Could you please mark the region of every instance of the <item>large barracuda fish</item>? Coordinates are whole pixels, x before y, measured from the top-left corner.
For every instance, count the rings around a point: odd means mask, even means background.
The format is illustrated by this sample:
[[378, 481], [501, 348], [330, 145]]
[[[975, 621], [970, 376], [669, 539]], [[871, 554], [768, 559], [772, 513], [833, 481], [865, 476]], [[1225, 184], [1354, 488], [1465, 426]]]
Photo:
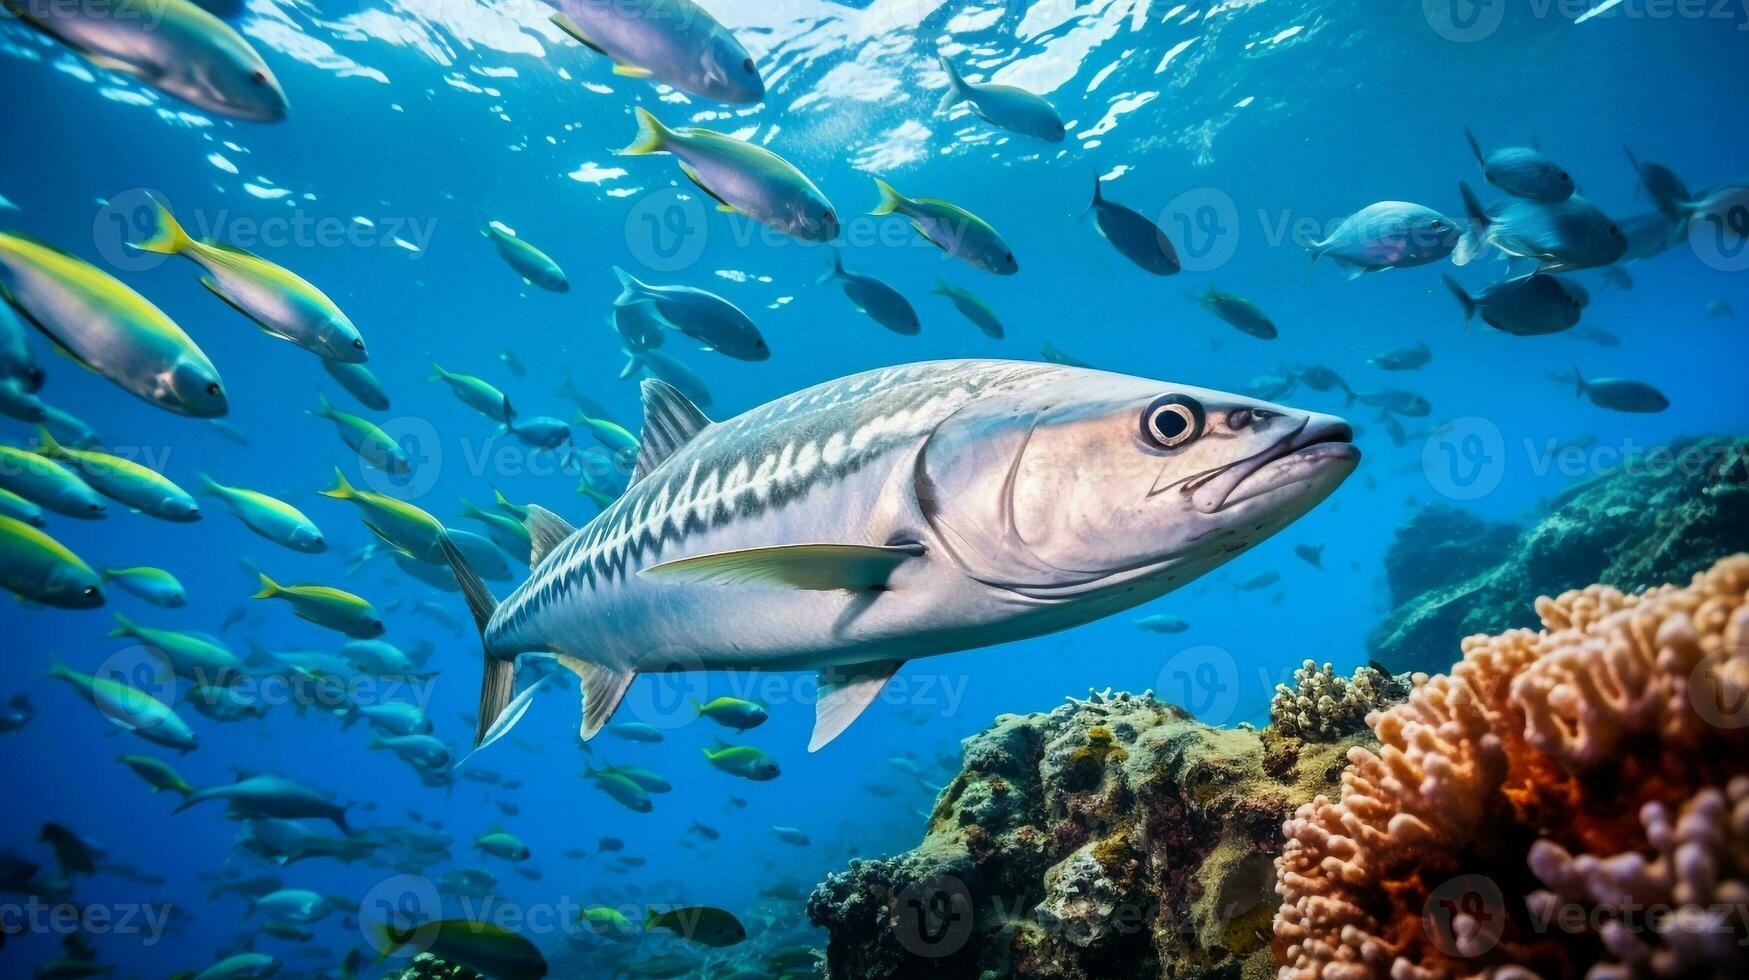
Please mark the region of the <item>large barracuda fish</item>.
[[1350, 427], [1342, 420], [1210, 390], [1054, 364], [965, 359], [874, 370], [822, 384], [716, 424], [662, 381], [644, 381], [645, 424], [633, 484], [582, 530], [539, 508], [530, 508], [533, 575], [502, 603], [496, 602], [452, 542], [443, 545], [482, 634], [486, 666], [476, 740], [498, 736], [528, 705], [508, 711], [518, 655], [544, 653], [582, 678], [585, 740], [602, 729], [639, 672], [699, 669], [818, 669], [821, 681], [810, 752], [841, 734], [907, 660], [1051, 633], [1134, 607], [1197, 578], [1287, 526], [1329, 495], [1358, 465]]

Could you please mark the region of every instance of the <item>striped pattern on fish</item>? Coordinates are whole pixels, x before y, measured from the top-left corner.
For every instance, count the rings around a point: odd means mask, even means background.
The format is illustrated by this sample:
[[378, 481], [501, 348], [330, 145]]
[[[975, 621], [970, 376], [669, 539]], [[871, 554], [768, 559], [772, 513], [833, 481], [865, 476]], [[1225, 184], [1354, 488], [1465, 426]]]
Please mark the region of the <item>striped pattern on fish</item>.
[[1210, 390], [1054, 364], [971, 360], [922, 363], [872, 371], [825, 383], [714, 424], [667, 384], [646, 380], [643, 446], [631, 488], [580, 531], [539, 508], [530, 508], [533, 574], [499, 605], [451, 541], [444, 548], [482, 633], [486, 664], [477, 741], [499, 738], [527, 707], [527, 693], [507, 712], [518, 655], [546, 653], [580, 676], [585, 690], [584, 738], [600, 730], [638, 672], [704, 669], [820, 669], [814, 749], [844, 730], [904, 661], [1061, 630], [1134, 606], [1189, 581], [1280, 530], [1334, 490], [1359, 460], [1345, 422]]

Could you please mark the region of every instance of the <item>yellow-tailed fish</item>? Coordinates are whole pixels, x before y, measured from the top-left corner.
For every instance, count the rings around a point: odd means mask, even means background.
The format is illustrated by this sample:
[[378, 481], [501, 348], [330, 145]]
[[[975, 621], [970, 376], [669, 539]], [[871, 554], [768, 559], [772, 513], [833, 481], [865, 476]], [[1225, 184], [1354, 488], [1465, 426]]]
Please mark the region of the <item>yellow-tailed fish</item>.
[[333, 422], [342, 440], [357, 453], [362, 461], [371, 466], [395, 476], [406, 476], [411, 470], [411, 463], [394, 439], [373, 423], [335, 408], [324, 395], [318, 392], [318, 408], [310, 413]]
[[370, 639], [381, 635], [386, 631], [380, 616], [369, 602], [354, 594], [331, 587], [315, 585], [281, 586], [265, 574], [260, 574], [261, 590], [252, 597], [257, 600], [280, 599], [289, 603], [298, 617], [319, 626], [359, 639]]
[[614, 75], [650, 79], [698, 96], [732, 104], [755, 104], [765, 97], [765, 85], [752, 57], [730, 31], [692, 0], [617, 0], [613, 4], [585, 0], [557, 0], [558, 11], [551, 20], [575, 40], [612, 61]]
[[100, 495], [73, 472], [59, 464], [29, 451], [0, 443], [0, 488], [15, 494], [29, 502], [62, 515], [84, 519], [100, 519], [107, 515], [107, 507]]
[[178, 579], [168, 571], [153, 567], [136, 567], [102, 571], [101, 576], [103, 583], [114, 583], [125, 591], [155, 605], [165, 608], [178, 608], [187, 605], [186, 591]]
[[154, 227], [148, 236], [134, 246], [142, 251], [186, 257], [206, 271], [201, 284], [268, 334], [290, 342], [328, 360], [360, 364], [368, 359], [365, 341], [348, 317], [319, 289], [282, 266], [238, 248], [212, 240], [197, 240], [188, 235], [161, 201], [153, 197]]
[[375, 924], [375, 944], [381, 952], [379, 961], [406, 944], [417, 941], [422, 949], [441, 959], [453, 962], [500, 980], [539, 980], [547, 974], [548, 966], [538, 947], [524, 937], [489, 922], [466, 919], [426, 922], [422, 925], [387, 923]]
[[73, 552], [35, 527], [10, 517], [0, 516], [0, 586], [24, 599], [59, 608], [84, 609], [99, 607], [105, 603], [99, 575]]
[[501, 548], [512, 555], [520, 557], [530, 554], [531, 548], [531, 535], [521, 522], [505, 515], [485, 511], [463, 499], [462, 504], [463, 516], [483, 524], [487, 529], [488, 537]]
[[410, 503], [352, 486], [338, 467], [335, 472], [335, 486], [320, 492], [323, 496], [352, 503], [362, 511], [364, 524], [377, 536], [396, 548], [421, 561], [443, 565], [444, 560], [439, 540], [444, 531], [443, 524], [426, 511]]
[[243, 669], [242, 660], [211, 636], [140, 626], [117, 612], [117, 627], [109, 632], [108, 637], [133, 639], [165, 660], [175, 674], [200, 684], [225, 686], [235, 681]]
[[458, 400], [491, 419], [501, 423], [509, 423], [514, 417], [514, 412], [506, 395], [495, 386], [476, 376], [449, 372], [433, 360], [432, 365], [433, 374], [427, 378], [431, 381], [440, 381], [448, 385]]
[[198, 506], [190, 495], [161, 474], [135, 462], [103, 452], [70, 448], [60, 445], [46, 429], [39, 428], [40, 455], [68, 464], [94, 489], [113, 500], [143, 513], [169, 521], [185, 523], [199, 520], [202, 516]]
[[187, 752], [197, 747], [196, 736], [172, 708], [143, 691], [111, 678], [83, 674], [73, 670], [56, 660], [45, 676], [65, 682], [113, 723], [153, 743]]
[[139, 397], [174, 413], [205, 418], [226, 415], [229, 406], [219, 373], [199, 347], [168, 316], [128, 286], [89, 263], [47, 245], [16, 234], [0, 233], [0, 293], [24, 319], [46, 334], [62, 353]]
[[493, 222], [481, 233], [493, 242], [500, 256], [525, 280], [548, 291], [566, 292], [570, 289], [567, 277], [561, 267], [543, 251], [520, 238], [509, 227], [497, 222]]
[[827, 242], [837, 237], [840, 229], [835, 210], [816, 185], [798, 169], [769, 149], [728, 135], [701, 128], [669, 129], [642, 107], [635, 108], [639, 131], [633, 143], [620, 152], [626, 156], [668, 152], [676, 157], [685, 176], [720, 205], [720, 209], [740, 213], [778, 231], [804, 241]]
[[990, 224], [965, 209], [946, 201], [930, 198], [907, 198], [881, 179], [874, 178], [881, 195], [880, 201], [871, 214], [879, 216], [897, 213], [909, 219], [917, 233], [950, 255], [975, 267], [1000, 275], [1009, 275], [1018, 272], [1018, 265], [1011, 249]]
[[276, 77], [254, 47], [222, 20], [188, 0], [152, 0], [149, 4], [135, 5], [126, 0], [86, 0], [73, 4], [5, 0], [4, 8], [29, 25], [62, 42], [101, 68], [129, 75], [161, 91], [206, 110], [226, 116], [255, 121], [277, 121], [287, 113], [287, 98]]
[[216, 497], [246, 526], [260, 536], [289, 549], [303, 553], [320, 553], [326, 550], [325, 538], [317, 525], [294, 506], [261, 492], [240, 487], [224, 486], [202, 473], [201, 492]]

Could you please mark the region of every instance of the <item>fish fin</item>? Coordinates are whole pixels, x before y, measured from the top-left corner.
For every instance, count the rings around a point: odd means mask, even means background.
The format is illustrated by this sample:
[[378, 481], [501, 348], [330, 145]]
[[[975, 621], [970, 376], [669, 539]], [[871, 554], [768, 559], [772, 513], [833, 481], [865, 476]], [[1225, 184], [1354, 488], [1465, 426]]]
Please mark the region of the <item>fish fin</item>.
[[711, 420], [678, 390], [665, 382], [651, 378], [640, 383], [645, 416], [633, 478], [634, 484], [711, 425]]
[[450, 772], [458, 770], [474, 755], [483, 750], [508, 734], [527, 712], [539, 690], [545, 686], [545, 677], [529, 685], [506, 705], [495, 720], [480, 737], [475, 747], [452, 766]]
[[643, 369], [643, 362], [637, 352], [629, 349], [622, 348], [622, 352], [626, 355], [627, 361], [618, 374], [618, 380], [625, 380], [634, 376]]
[[349, 483], [341, 469], [335, 467], [335, 485], [328, 490], [318, 491], [321, 496], [337, 499], [348, 500], [357, 497], [357, 492]]
[[480, 694], [475, 745], [479, 745], [510, 702], [514, 683], [514, 665], [512, 661], [495, 658], [484, 647], [486, 628], [498, 603], [446, 531], [438, 535], [440, 545], [462, 592], [482, 638], [484, 669]]
[[665, 139], [670, 133], [655, 116], [639, 105], [634, 110], [638, 125], [637, 134], [632, 143], [620, 151], [620, 155], [645, 155], [664, 151], [663, 146]]
[[616, 670], [587, 662], [568, 654], [558, 654], [557, 661], [579, 677], [583, 703], [583, 712], [579, 735], [585, 742], [592, 739], [610, 720], [636, 676], [636, 671]]
[[549, 17], [549, 21], [561, 31], [579, 43], [601, 55], [607, 56], [607, 52], [585, 34], [577, 24], [565, 15], [561, 13], [555, 13]]
[[273, 598], [282, 592], [282, 588], [264, 573], [256, 572], [260, 580], [261, 590], [251, 598], [258, 600]]
[[153, 226], [149, 234], [139, 242], [130, 245], [137, 250], [162, 254], [177, 254], [189, 249], [194, 244], [166, 206], [156, 195], [148, 195], [154, 208]]
[[846, 729], [872, 702], [904, 662], [894, 660], [884, 660], [822, 669], [818, 673], [818, 689], [815, 702], [816, 718], [808, 750], [814, 752], [828, 744]]
[[1464, 131], [1466, 139], [1470, 148], [1478, 163], [1479, 164], [1485, 165], [1485, 156], [1474, 133], [1466, 127]]
[[647, 79], [653, 77], [654, 73], [648, 69], [636, 66], [616, 63], [611, 72], [617, 76], [641, 79]]
[[816, 285], [826, 285], [835, 279], [844, 276], [844, 271], [840, 252], [834, 248], [833, 255], [833, 264], [831, 268], [821, 273], [816, 280]]
[[644, 568], [639, 574], [680, 582], [722, 585], [781, 585], [809, 591], [857, 591], [882, 588], [894, 570], [905, 561], [924, 554], [922, 544], [884, 545], [826, 544], [801, 544], [745, 549], [679, 559]]
[[937, 113], [945, 114], [966, 99], [962, 77], [952, 63], [945, 55], [940, 55], [939, 62], [948, 77], [948, 85], [937, 107]]
[[952, 249], [937, 238], [931, 235], [923, 226], [920, 222], [913, 220], [910, 225], [916, 233], [927, 241], [946, 252], [951, 253]]
[[899, 212], [906, 202], [905, 198], [889, 184], [880, 178], [873, 178], [881, 196], [880, 200], [870, 214], [874, 216], [880, 216]]
[[684, 162], [680, 162], [679, 166], [685, 176], [701, 191], [718, 203], [718, 210], [730, 213], [735, 213], [736, 209], [725, 201], [705, 184], [694, 168]]
[[574, 534], [576, 529], [561, 517], [537, 505], [530, 505], [523, 526], [529, 532], [531, 543], [530, 566], [538, 565], [554, 548]]
[[1476, 301], [1471, 297], [1455, 279], [1448, 275], [1442, 275], [1441, 280], [1457, 299], [1463, 308], [1465, 333], [1468, 332], [1477, 307]]
[[1488, 241], [1488, 230], [1491, 220], [1472, 189], [1464, 182], [1460, 182], [1459, 186], [1466, 210], [1472, 224], [1460, 238], [1452, 253], [1453, 264], [1461, 266], [1473, 261], [1482, 251]]
[[246, 318], [263, 332], [278, 339], [290, 341], [291, 339], [282, 332], [266, 324], [223, 292], [217, 283], [207, 276], [202, 276], [199, 281], [209, 292], [235, 311]]
[[614, 301], [614, 305], [619, 306], [632, 304], [640, 301], [648, 291], [648, 287], [621, 267], [614, 266], [613, 270], [621, 286], [621, 292]]
[[1573, 370], [1573, 379], [1575, 386], [1575, 397], [1582, 397], [1587, 393], [1588, 386], [1577, 364], [1572, 364]]

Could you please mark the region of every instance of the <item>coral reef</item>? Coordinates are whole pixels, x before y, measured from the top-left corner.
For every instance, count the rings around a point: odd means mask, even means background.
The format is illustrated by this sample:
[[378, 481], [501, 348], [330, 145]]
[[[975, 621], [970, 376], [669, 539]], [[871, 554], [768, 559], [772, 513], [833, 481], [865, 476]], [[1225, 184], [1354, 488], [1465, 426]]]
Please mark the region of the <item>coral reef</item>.
[[1307, 659], [1294, 675], [1292, 684], [1278, 685], [1271, 703], [1271, 726], [1282, 735], [1317, 741], [1329, 741], [1365, 731], [1367, 714], [1407, 698], [1412, 682], [1411, 678], [1393, 676], [1371, 665], [1359, 667], [1348, 679], [1338, 676], [1329, 662], [1321, 666]]
[[439, 958], [429, 953], [418, 953], [406, 967], [397, 972], [385, 975], [385, 980], [480, 980], [481, 975], [472, 969]]
[[1533, 626], [1525, 598], [1600, 583], [1631, 591], [1688, 579], [1718, 556], [1749, 550], [1749, 447], [1740, 440], [1711, 438], [1681, 441], [1573, 485], [1548, 504], [1547, 512], [1510, 541], [1510, 531], [1446, 506], [1427, 507], [1402, 527], [1386, 558], [1387, 578], [1395, 608], [1369, 640], [1369, 655], [1393, 671], [1442, 671], [1463, 636]]
[[1297, 805], [1333, 789], [1348, 747], [1371, 739], [1364, 729], [1333, 741], [1311, 742], [1268, 730], [1210, 728], [1151, 695], [1101, 694], [1073, 700], [1049, 713], [1006, 716], [963, 743], [964, 768], [939, 797], [922, 843], [912, 851], [883, 860], [857, 861], [816, 888], [807, 911], [828, 933], [828, 975], [837, 978], [932, 977], [1044, 977], [1072, 980], [1126, 976], [1264, 978], [1275, 969], [1267, 929], [1275, 907], [1273, 859], [1281, 844], [1280, 825]]
[[1287, 840], [1277, 864], [1281, 905], [1273, 926], [1281, 980], [1391, 980], [1730, 977], [1749, 976], [1749, 658], [1749, 555], [1722, 560], [1684, 587], [1658, 587], [1634, 596], [1600, 584], [1535, 603], [1543, 627], [1468, 638], [1451, 673], [1419, 683], [1407, 701], [1370, 717], [1380, 747], [1350, 749], [1338, 800], [1321, 797], [1300, 808], [1284, 828]]

